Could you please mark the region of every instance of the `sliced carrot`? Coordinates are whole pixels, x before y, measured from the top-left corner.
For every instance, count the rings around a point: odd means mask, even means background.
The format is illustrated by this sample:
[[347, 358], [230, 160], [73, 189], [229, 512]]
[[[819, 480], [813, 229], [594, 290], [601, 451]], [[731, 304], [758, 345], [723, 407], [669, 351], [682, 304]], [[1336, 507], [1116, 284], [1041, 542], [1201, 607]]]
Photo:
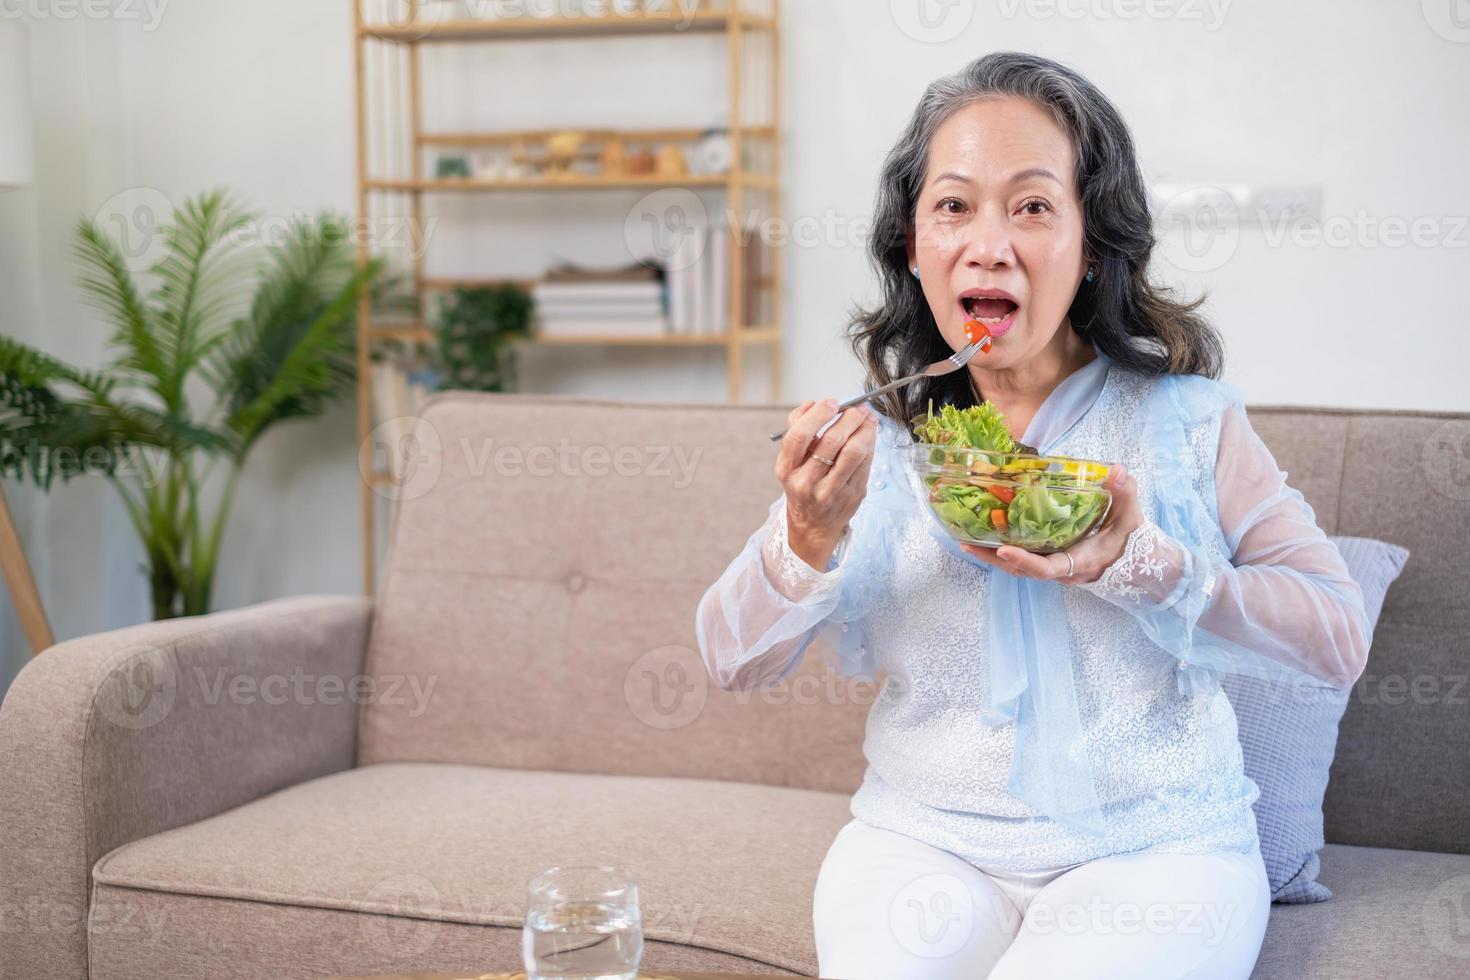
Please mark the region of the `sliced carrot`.
[[984, 488], [990, 493], [1007, 504], [1011, 503], [1015, 495], [1015, 491], [1007, 486], [999, 485], [991, 485]]
[[1007, 511], [1003, 509], [993, 509], [990, 516], [993, 526], [999, 531], [1003, 533], [1008, 532], [1008, 524]]

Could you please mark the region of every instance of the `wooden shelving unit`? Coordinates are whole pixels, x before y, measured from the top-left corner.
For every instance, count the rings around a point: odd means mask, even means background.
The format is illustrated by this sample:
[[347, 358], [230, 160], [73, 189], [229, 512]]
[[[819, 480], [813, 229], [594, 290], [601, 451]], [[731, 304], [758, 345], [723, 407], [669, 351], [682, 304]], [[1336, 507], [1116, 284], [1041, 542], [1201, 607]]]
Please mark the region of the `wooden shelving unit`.
[[[605, 346], [659, 349], [720, 349], [725, 353], [729, 401], [741, 399], [745, 348], [754, 345], [768, 349], [772, 398], [780, 397], [782, 262], [769, 245], [769, 273], [748, 270], [741, 225], [755, 196], [762, 219], [782, 219], [779, 0], [700, 0], [629, 13], [605, 4], [600, 14], [484, 20], [432, 20], [421, 0], [349, 0], [353, 5], [357, 147], [357, 211], [368, 222], [384, 199], [406, 201], [408, 221], [422, 228], [426, 194], [591, 193], [611, 190], [681, 188], [721, 189], [728, 212], [743, 219], [729, 229], [729, 330], [723, 333], [625, 336], [532, 336], [525, 343], [540, 346]], [[668, 178], [650, 175], [524, 177], [511, 179], [435, 179], [424, 174], [425, 151], [435, 147], [472, 148], [541, 141], [554, 131], [426, 132], [421, 101], [424, 46], [444, 44], [505, 44], [528, 40], [573, 42], [635, 36], [677, 38], [723, 34], [728, 61], [728, 126], [733, 163], [729, 173]], [[393, 478], [377, 462], [369, 440], [374, 426], [371, 355], [377, 342], [431, 343], [436, 335], [428, 325], [426, 296], [457, 287], [513, 282], [530, 289], [535, 279], [445, 278], [427, 275], [421, 251], [413, 256], [411, 275], [418, 309], [412, 320], [375, 321], [370, 303], [364, 298], [358, 314], [358, 434], [364, 472], [362, 515], [365, 593], [376, 590], [376, 507]], [[389, 110], [373, 105], [369, 93], [373, 46], [390, 49], [406, 83], [406, 117], [398, 125], [409, 146], [410, 166], [404, 174], [375, 173], [370, 157], [370, 132]], [[765, 42], [769, 99], [764, 119], [752, 125], [744, 123], [753, 100], [744, 98], [745, 56], [755, 33]], [[600, 127], [580, 128], [588, 137], [620, 137], [631, 142], [689, 142], [706, 128], [607, 129], [605, 120]], [[746, 298], [760, 294], [763, 320], [752, 324]], [[359, 261], [366, 263], [373, 253], [370, 241], [359, 242]]]

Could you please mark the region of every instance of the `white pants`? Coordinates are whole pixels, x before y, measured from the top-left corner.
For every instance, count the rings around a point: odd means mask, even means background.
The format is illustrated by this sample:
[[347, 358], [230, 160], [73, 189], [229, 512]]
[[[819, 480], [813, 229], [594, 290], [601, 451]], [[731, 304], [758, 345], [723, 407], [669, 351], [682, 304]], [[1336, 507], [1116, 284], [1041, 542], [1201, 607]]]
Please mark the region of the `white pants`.
[[950, 852], [855, 819], [840, 829], [821, 866], [814, 894], [814, 925], [820, 977], [836, 980], [956, 980], [1027, 978], [1249, 978], [1258, 957], [1269, 917], [1270, 889], [1260, 851], [1247, 855], [1223, 851], [1204, 854], [1137, 853], [1113, 856], [1062, 869], [1029, 875], [977, 868]]

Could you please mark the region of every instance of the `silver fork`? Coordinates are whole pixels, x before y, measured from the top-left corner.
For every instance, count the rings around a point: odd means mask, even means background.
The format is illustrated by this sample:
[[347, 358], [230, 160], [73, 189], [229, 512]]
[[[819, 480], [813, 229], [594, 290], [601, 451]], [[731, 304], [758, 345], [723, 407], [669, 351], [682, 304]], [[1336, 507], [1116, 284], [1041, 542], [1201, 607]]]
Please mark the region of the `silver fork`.
[[[988, 351], [992, 340], [988, 335], [942, 360], [932, 363], [921, 371], [896, 380], [839, 404], [837, 413], [819, 428], [814, 438], [820, 438], [841, 416], [845, 410], [925, 377], [939, 377], [953, 372], [965, 366], [978, 350]], [[789, 431], [789, 427], [770, 435], [771, 441], [779, 441]]]

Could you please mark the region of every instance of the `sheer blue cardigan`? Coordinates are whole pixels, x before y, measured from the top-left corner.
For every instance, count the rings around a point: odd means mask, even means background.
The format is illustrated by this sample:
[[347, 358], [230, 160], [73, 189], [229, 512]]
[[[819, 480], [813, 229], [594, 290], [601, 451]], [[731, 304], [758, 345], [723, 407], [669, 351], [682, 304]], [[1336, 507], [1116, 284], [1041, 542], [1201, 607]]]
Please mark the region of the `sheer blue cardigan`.
[[[866, 497], [849, 524], [849, 536], [828, 569], [842, 568], [838, 587], [802, 603], [790, 603], [773, 593], [769, 600], [787, 606], [771, 625], [758, 628], [764, 648], [806, 634], [799, 648], [818, 637], [835, 657], [828, 665], [842, 675], [875, 679], [876, 661], [866, 644], [862, 620], [895, 563], [895, 531], [917, 511], [924, 513], [931, 536], [948, 554], [991, 570], [988, 612], [975, 626], [988, 631], [990, 698], [982, 719], [989, 726], [1015, 723], [1015, 746], [1007, 784], [1013, 794], [1053, 820], [1087, 834], [1105, 837], [1106, 825], [1097, 796], [1095, 775], [1085, 753], [1073, 677], [1070, 632], [1060, 584], [1010, 575], [969, 555], [946, 533], [930, 508], [922, 505], [923, 489], [903, 455], [913, 439], [905, 428], [884, 417]], [[1198, 625], [1211, 600], [1212, 557], [1206, 546], [1211, 537], [1231, 555], [1212, 500], [1196, 491], [1188, 432], [1244, 400], [1236, 387], [1196, 375], [1169, 375], [1158, 379], [1141, 407], [1139, 437], [1147, 448], [1153, 491], [1152, 521], [1186, 552], [1183, 573], [1168, 600], [1129, 607], [1148, 636], [1178, 661], [1177, 689], [1186, 697], [1219, 693], [1218, 672], [1240, 673], [1276, 683], [1323, 685], [1323, 680], [1260, 652], [1270, 642], [1215, 635]], [[1045, 400], [1020, 440], [1047, 454], [1095, 407], [1113, 362], [1099, 351], [1096, 358], [1063, 380]], [[728, 573], [701, 601], [701, 617], [724, 615], [719, 627], [701, 627], [702, 649], [713, 629], [732, 637], [743, 636]], [[1349, 587], [1334, 595], [1367, 631], [1360, 594]], [[747, 545], [747, 562], [758, 546], [759, 531]], [[1273, 499], [1299, 493], [1283, 486]]]

